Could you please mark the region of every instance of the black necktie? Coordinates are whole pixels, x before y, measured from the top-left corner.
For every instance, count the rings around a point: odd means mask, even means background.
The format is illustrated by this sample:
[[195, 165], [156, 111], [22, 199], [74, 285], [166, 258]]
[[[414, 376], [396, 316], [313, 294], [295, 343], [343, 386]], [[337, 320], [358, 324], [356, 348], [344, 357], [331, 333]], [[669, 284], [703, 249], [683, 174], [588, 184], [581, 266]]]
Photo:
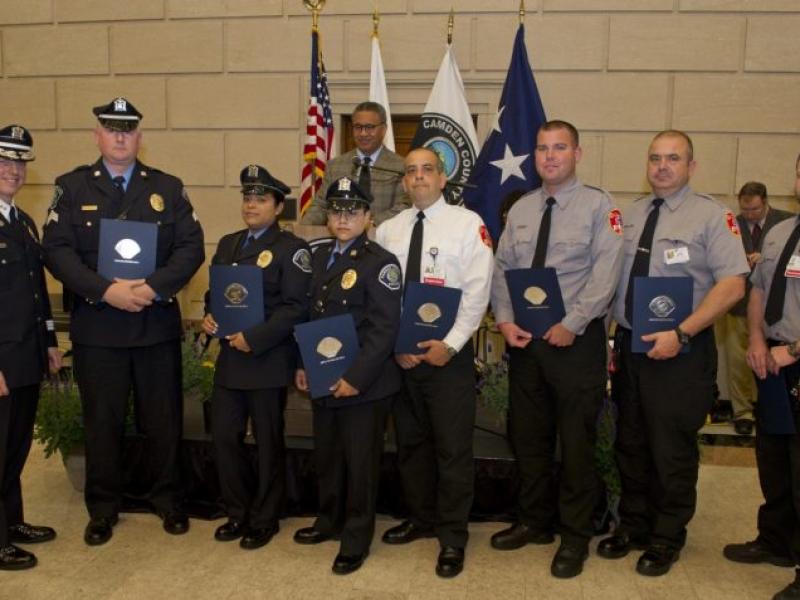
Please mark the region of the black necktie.
[[790, 258], [794, 252], [800, 239], [800, 221], [798, 221], [787, 242], [781, 254], [775, 271], [773, 276], [765, 310], [765, 321], [770, 326], [777, 322], [782, 318], [786, 292], [786, 280], [785, 271]]
[[118, 192], [119, 197], [123, 196], [125, 192], [124, 186], [125, 178], [122, 176], [115, 176], [112, 180], [114, 186]]
[[17, 214], [17, 209], [13, 206], [10, 207], [9, 216], [9, 224], [13, 227], [17, 226], [18, 222], [19, 222]]
[[762, 235], [762, 229], [760, 224], [756, 223], [753, 227], [751, 234], [751, 238], [753, 247], [753, 251], [756, 252], [760, 250], [760, 242]]
[[543, 214], [540, 224], [534, 256], [531, 264], [532, 268], [541, 268], [545, 266], [545, 262], [549, 238], [552, 212], [552, 208], [556, 201], [554, 197], [548, 197], [546, 200], [547, 207]]
[[332, 254], [331, 258], [327, 267], [327, 271], [328, 270], [334, 266], [337, 261], [340, 257], [342, 253], [335, 250]]
[[420, 271], [422, 250], [423, 232], [423, 220], [425, 217], [424, 212], [420, 211], [416, 215], [417, 221], [413, 228], [409, 246], [408, 257], [406, 265], [406, 275], [405, 280], [406, 284], [410, 282], [420, 282]]
[[662, 198], [655, 198], [652, 202], [652, 208], [647, 218], [639, 240], [636, 252], [629, 276], [625, 299], [625, 317], [629, 324], [632, 324], [633, 300], [633, 286], [635, 277], [645, 277], [649, 275], [649, 267], [654, 233], [659, 215], [659, 210], [664, 201]]
[[371, 197], [371, 170], [369, 166], [371, 162], [371, 158], [367, 156], [362, 159], [362, 164], [359, 175], [358, 185], [364, 193]]

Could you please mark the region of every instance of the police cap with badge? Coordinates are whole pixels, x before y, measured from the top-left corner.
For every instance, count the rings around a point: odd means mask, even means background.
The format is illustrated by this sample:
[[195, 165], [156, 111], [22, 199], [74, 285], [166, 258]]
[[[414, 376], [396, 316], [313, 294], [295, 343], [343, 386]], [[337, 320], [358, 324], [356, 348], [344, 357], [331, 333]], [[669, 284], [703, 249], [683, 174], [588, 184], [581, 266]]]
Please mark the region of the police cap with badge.
[[102, 126], [110, 131], [129, 132], [137, 129], [143, 116], [128, 100], [119, 96], [106, 105], [97, 106], [93, 108], [93, 112]]
[[30, 132], [24, 127], [17, 125], [10, 125], [0, 130], [0, 157], [7, 160], [24, 162], [33, 161], [35, 157], [33, 150], [33, 141]]
[[244, 196], [250, 195], [263, 196], [270, 192], [275, 198], [276, 203], [281, 203], [291, 191], [287, 185], [275, 178], [263, 167], [259, 165], [251, 164], [242, 169], [240, 174], [241, 192]]
[[367, 211], [370, 207], [371, 199], [369, 195], [364, 192], [354, 180], [348, 177], [341, 177], [333, 182], [329, 187], [326, 193], [326, 197], [329, 212], [337, 212], [350, 211], [361, 208]]

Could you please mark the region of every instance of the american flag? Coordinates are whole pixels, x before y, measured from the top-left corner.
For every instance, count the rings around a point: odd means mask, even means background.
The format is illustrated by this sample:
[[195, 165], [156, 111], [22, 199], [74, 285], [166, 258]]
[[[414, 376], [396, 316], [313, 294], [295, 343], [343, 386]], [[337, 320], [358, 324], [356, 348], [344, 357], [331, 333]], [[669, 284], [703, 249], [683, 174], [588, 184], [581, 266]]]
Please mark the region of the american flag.
[[318, 30], [313, 27], [312, 33], [310, 97], [307, 115], [307, 135], [303, 153], [304, 166], [302, 172], [300, 204], [300, 214], [304, 214], [313, 199], [321, 184], [332, 149], [334, 130], [326, 72], [320, 47]]

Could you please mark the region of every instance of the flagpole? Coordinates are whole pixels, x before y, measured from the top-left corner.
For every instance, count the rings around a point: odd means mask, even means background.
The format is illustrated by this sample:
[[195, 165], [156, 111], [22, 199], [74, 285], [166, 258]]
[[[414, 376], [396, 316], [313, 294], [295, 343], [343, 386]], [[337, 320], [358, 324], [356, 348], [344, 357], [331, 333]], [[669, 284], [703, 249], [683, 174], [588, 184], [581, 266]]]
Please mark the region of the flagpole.
[[525, 5], [524, 0], [520, 0], [519, 15], [520, 24], [524, 24], [525, 10]]
[[454, 10], [451, 6], [451, 10], [448, 18], [447, 33], [447, 42], [448, 46], [452, 44], [453, 31], [454, 27]]
[[326, 0], [302, 0], [304, 5], [306, 9], [310, 11], [312, 15], [312, 28], [317, 31], [318, 25], [318, 21], [319, 15], [323, 8], [325, 4]]
[[374, 11], [372, 16], [373, 26], [373, 30], [372, 37], [378, 37], [379, 27], [380, 15], [379, 15], [377, 2], [376, 0]]

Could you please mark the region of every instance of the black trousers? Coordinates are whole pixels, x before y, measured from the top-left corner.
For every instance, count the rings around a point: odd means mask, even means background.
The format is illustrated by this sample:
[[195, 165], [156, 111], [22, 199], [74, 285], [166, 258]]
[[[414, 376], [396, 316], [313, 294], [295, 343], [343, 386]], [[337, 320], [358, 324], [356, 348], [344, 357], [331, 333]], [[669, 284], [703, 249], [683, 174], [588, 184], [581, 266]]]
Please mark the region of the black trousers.
[[[761, 421], [762, 417], [758, 407], [763, 406], [762, 400], [758, 405], [755, 412], [758, 423], [756, 439], [756, 455], [760, 484], [765, 501], [758, 510], [758, 539], [778, 554], [792, 557], [800, 565], [800, 405], [794, 400], [794, 420], [796, 433], [792, 435], [772, 435], [764, 432]], [[800, 377], [800, 364], [796, 363], [781, 370], [790, 390], [797, 384]]]
[[361, 554], [369, 550], [374, 532], [380, 461], [382, 453], [386, 420], [390, 409], [392, 398], [388, 397], [379, 400], [335, 408], [313, 405], [314, 455], [318, 479], [319, 501], [319, 513], [314, 525], [315, 529], [329, 535], [341, 535], [340, 553], [351, 556]]
[[130, 348], [114, 348], [73, 345], [75, 375], [81, 397], [86, 438], [86, 474], [85, 501], [91, 518], [115, 516], [121, 508], [122, 470], [121, 460], [128, 401], [132, 390], [137, 429], [146, 437], [148, 471], [154, 480], [148, 497], [155, 510], [161, 513], [173, 510], [179, 501], [180, 483], [178, 453], [182, 430], [181, 353], [179, 339], [151, 346]]
[[34, 423], [39, 395], [39, 384], [10, 389], [10, 396], [0, 397], [0, 548], [9, 546], [8, 531], [9, 527], [23, 522], [24, 518], [20, 477], [31, 447]]
[[404, 372], [404, 388], [393, 410], [397, 435], [398, 463], [406, 502], [409, 508], [411, 521], [423, 528], [434, 528], [441, 545], [465, 548], [468, 538], [468, 520], [474, 493], [473, 435], [476, 401], [473, 344], [469, 343], [443, 367], [435, 367], [424, 363]]
[[[510, 349], [509, 396], [509, 434], [517, 461], [519, 477], [518, 520], [536, 530], [553, 530], [560, 513], [562, 541], [585, 545], [593, 534], [592, 514], [597, 502], [600, 486], [595, 464], [596, 421], [605, 395], [607, 380], [606, 357], [606, 339], [603, 322], [597, 319], [588, 325], [583, 335], [576, 337], [572, 347], [555, 348], [543, 340], [532, 340], [525, 349]], [[554, 479], [554, 457], [557, 438], [560, 438], [562, 465], [558, 491]]]
[[621, 529], [634, 535], [649, 536], [650, 542], [680, 549], [685, 543], [687, 525], [694, 514], [696, 506], [696, 487], [699, 465], [698, 433], [712, 405], [717, 359], [713, 330], [709, 328], [692, 338], [690, 351], [667, 360], [652, 360], [644, 354], [631, 353], [631, 332], [625, 329], [617, 336], [618, 352], [617, 371], [612, 377], [612, 397], [619, 411], [616, 451], [622, 486], [622, 495], [620, 503]]
[[[277, 525], [285, 497], [285, 470], [284, 411], [286, 403], [286, 388], [274, 388], [251, 390], [234, 390], [215, 385], [212, 398], [212, 433], [221, 490], [229, 517], [255, 528], [268, 528]], [[253, 433], [257, 446], [257, 460], [255, 466], [244, 442], [248, 415], [251, 419]]]

